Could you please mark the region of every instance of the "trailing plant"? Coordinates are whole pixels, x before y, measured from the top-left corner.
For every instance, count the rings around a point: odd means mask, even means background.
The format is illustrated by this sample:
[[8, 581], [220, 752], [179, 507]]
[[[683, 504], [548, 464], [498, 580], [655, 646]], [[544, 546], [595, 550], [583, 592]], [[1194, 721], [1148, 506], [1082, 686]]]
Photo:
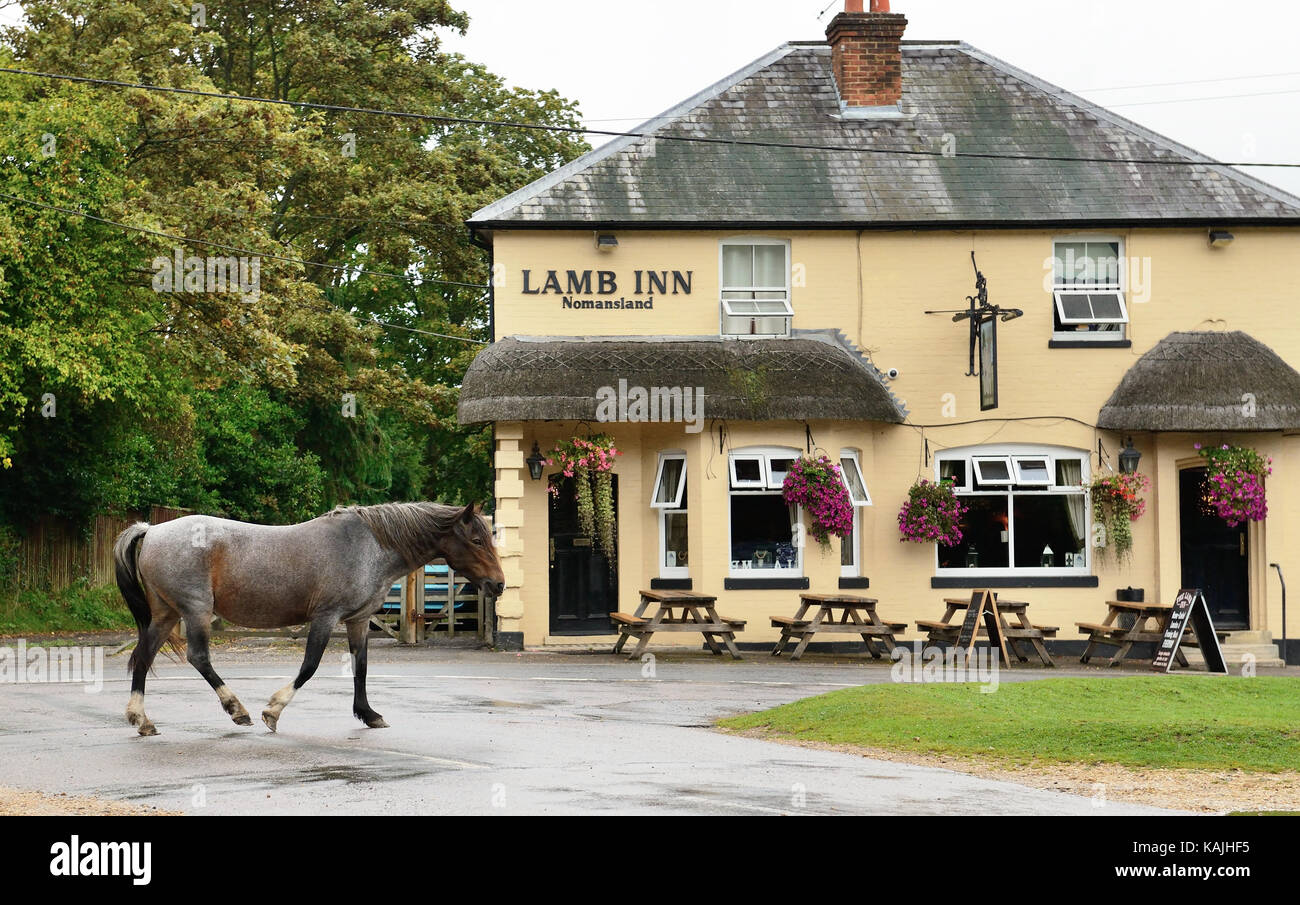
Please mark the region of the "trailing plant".
[[1262, 455], [1254, 449], [1223, 444], [1217, 447], [1203, 446], [1199, 443], [1194, 445], [1207, 464], [1204, 497], [1210, 508], [1232, 528], [1246, 521], [1263, 521], [1267, 515], [1265, 479], [1271, 472], [1272, 459]]
[[[574, 479], [579, 529], [584, 535], [593, 538], [598, 549], [606, 555], [612, 570], [615, 560], [616, 534], [616, 514], [614, 506], [611, 474], [615, 464], [615, 457], [622, 454], [615, 446], [613, 438], [605, 433], [586, 438], [576, 437], [560, 443], [547, 454], [546, 465], [558, 465], [565, 477]], [[552, 483], [548, 489], [551, 494], [558, 497], [559, 486]]]
[[932, 482], [921, 478], [909, 488], [908, 498], [903, 504], [897, 516], [901, 535], [900, 541], [909, 541], [921, 543], [936, 543], [946, 546], [954, 546], [961, 542], [963, 535], [959, 524], [969, 509], [956, 495], [951, 481]]
[[852, 532], [853, 523], [853, 505], [837, 464], [832, 463], [828, 457], [823, 455], [816, 458], [802, 457], [795, 461], [784, 480], [782, 490], [783, 498], [787, 503], [802, 506], [809, 516], [813, 537], [823, 545], [829, 545], [829, 536], [833, 534], [841, 538]]
[[1103, 558], [1107, 550], [1112, 550], [1118, 563], [1130, 557], [1133, 541], [1131, 523], [1141, 517], [1145, 510], [1146, 502], [1142, 495], [1149, 486], [1149, 479], [1141, 473], [1135, 472], [1128, 474], [1108, 474], [1095, 477], [1090, 486], [1094, 523], [1103, 526], [1105, 543], [1098, 547]]

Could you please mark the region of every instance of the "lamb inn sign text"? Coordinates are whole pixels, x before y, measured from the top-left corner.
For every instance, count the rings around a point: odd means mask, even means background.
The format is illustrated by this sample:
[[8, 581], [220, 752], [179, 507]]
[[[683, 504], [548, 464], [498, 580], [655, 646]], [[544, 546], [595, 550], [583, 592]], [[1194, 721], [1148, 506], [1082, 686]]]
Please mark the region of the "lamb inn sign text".
[[618, 310], [653, 309], [655, 295], [691, 295], [693, 271], [633, 271], [631, 297], [620, 294], [617, 272], [603, 270], [565, 271], [547, 270], [541, 280], [530, 270], [522, 270], [522, 293], [526, 295], [555, 295], [560, 297], [563, 309]]

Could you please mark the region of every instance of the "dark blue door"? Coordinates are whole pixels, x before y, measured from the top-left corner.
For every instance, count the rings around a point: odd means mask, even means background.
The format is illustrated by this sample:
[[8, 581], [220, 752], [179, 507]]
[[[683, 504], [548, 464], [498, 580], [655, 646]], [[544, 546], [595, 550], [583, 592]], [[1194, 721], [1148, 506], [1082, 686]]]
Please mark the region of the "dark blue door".
[[[568, 634], [603, 635], [613, 632], [609, 614], [617, 610], [617, 562], [612, 562], [597, 549], [593, 539], [580, 533], [574, 490], [574, 479], [553, 476], [551, 482], [560, 492], [549, 496], [550, 633], [556, 635]], [[618, 477], [612, 475], [614, 510], [618, 512]]]
[[1183, 588], [1200, 588], [1203, 592], [1216, 628], [1238, 630], [1249, 629], [1249, 607], [1248, 574], [1249, 552], [1246, 524], [1230, 527], [1203, 502], [1206, 468], [1193, 468], [1180, 471], [1180, 539]]

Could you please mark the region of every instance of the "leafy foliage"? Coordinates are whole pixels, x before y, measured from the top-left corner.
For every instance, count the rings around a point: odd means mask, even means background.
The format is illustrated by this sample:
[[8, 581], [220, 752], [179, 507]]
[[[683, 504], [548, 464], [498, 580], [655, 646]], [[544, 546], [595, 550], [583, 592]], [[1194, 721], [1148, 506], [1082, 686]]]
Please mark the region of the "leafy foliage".
[[[489, 339], [487, 260], [462, 223], [471, 212], [586, 151], [576, 135], [302, 108], [6, 76], [0, 78], [0, 193], [0, 253], [0, 521], [46, 512], [83, 520], [99, 512], [161, 503], [268, 522], [296, 521], [335, 503], [427, 498], [459, 502], [491, 497], [490, 431], [461, 429], [455, 418], [459, 381], [481, 342]], [[205, 21], [192, 22], [192, 7], [164, 0], [35, 0], [23, 4], [24, 22], [0, 31], [0, 62], [17, 68], [302, 102], [574, 126], [577, 108], [553, 92], [511, 88], [484, 67], [440, 50], [439, 33], [468, 28], [468, 18], [445, 0], [295, 0], [207, 5]], [[181, 256], [246, 255], [260, 262], [258, 293], [153, 290], [157, 258], [169, 259]], [[30, 201], [152, 230], [134, 232]]]

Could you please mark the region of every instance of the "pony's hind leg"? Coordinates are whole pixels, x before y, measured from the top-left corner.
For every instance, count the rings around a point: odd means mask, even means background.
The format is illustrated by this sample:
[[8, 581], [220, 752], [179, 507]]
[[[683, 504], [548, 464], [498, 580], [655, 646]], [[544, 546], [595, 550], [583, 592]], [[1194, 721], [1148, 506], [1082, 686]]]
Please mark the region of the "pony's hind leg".
[[147, 675], [157, 655], [170, 636], [180, 618], [178, 613], [169, 610], [156, 616], [144, 631], [135, 651], [131, 693], [126, 713], [129, 724], [136, 727], [140, 736], [153, 736], [159, 733], [144, 711], [144, 700]]
[[252, 721], [250, 715], [234, 694], [227, 686], [211, 665], [209, 648], [210, 616], [204, 612], [185, 615], [187, 642], [187, 659], [211, 686], [217, 695], [223, 708], [230, 716], [235, 724], [243, 726], [252, 726]]
[[319, 619], [311, 624], [308, 636], [305, 656], [298, 675], [292, 683], [276, 692], [271, 698], [262, 715], [264, 721], [272, 733], [276, 731], [280, 715], [293, 698], [295, 694], [315, 673], [337, 620], [338, 619]]
[[347, 623], [349, 645], [352, 658], [354, 678], [354, 715], [370, 728], [375, 729], [388, 727], [382, 716], [374, 711], [368, 703], [366, 690], [367, 656], [369, 628], [370, 619], [368, 615], [361, 619]]

